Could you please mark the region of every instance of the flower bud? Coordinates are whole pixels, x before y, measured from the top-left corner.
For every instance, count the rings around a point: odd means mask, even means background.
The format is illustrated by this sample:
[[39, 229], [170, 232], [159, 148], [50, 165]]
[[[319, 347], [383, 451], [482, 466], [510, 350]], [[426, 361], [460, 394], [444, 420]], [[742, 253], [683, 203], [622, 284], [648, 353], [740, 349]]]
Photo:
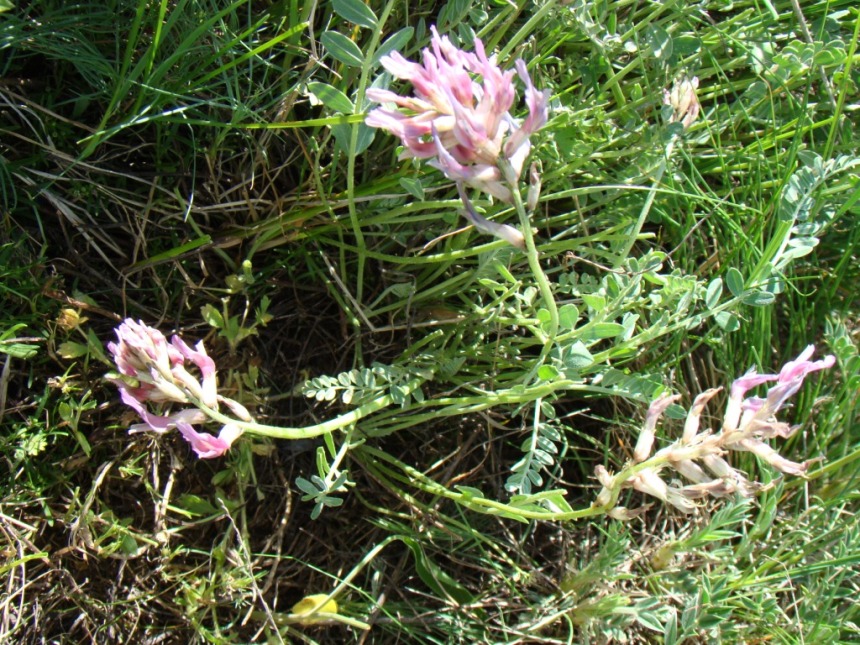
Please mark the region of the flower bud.
[[671, 90], [664, 90], [664, 104], [672, 107], [673, 111], [669, 121], [671, 123], [680, 122], [685, 130], [689, 128], [698, 116], [700, 109], [700, 104], [696, 93], [699, 83], [697, 76], [691, 79], [685, 78], [675, 81]]
[[540, 196], [542, 182], [536, 163], [532, 163], [530, 167], [529, 178], [529, 188], [527, 194], [527, 201], [526, 205], [528, 213], [534, 213], [538, 204]]
[[250, 422], [254, 420], [252, 416], [245, 406], [234, 400], [226, 397], [219, 396], [218, 400], [225, 404], [237, 418], [243, 421]]
[[642, 462], [650, 455], [655, 438], [655, 431], [657, 422], [665, 410], [674, 402], [680, 399], [680, 395], [670, 395], [665, 393], [651, 403], [646, 415], [646, 419], [639, 436], [634, 451], [634, 462]]

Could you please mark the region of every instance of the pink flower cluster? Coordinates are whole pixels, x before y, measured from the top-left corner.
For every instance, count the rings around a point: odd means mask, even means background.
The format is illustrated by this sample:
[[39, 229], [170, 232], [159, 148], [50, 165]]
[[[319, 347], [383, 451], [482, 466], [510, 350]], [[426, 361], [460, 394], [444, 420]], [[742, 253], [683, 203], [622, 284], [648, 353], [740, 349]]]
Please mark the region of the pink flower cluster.
[[[549, 91], [536, 91], [522, 60], [516, 60], [516, 73], [525, 85], [525, 98], [530, 114], [519, 124], [509, 113], [516, 96], [512, 71], [502, 71], [496, 63], [495, 56], [487, 57], [481, 40], [475, 39], [475, 53], [469, 53], [456, 48], [445, 35], [441, 37], [433, 26], [430, 48], [423, 50], [423, 64], [411, 62], [396, 52], [381, 59], [383, 66], [395, 77], [409, 81], [414, 89], [414, 96], [402, 96], [387, 90], [369, 89], [366, 96], [372, 101], [397, 107], [380, 107], [370, 112], [366, 119], [367, 125], [387, 130], [401, 139], [405, 148], [403, 156], [427, 159], [450, 179], [472, 186], [505, 201], [512, 201], [510, 185], [519, 178], [530, 147], [529, 137], [547, 122]], [[499, 158], [505, 159], [514, 176], [503, 176]]]
[[[114, 357], [120, 376], [113, 379], [119, 389], [122, 400], [137, 412], [144, 422], [130, 427], [130, 433], [150, 430], [161, 433], [176, 427], [201, 458], [211, 458], [223, 455], [242, 432], [235, 424], [225, 424], [218, 436], [198, 432], [191, 426], [209, 421], [206, 409], [217, 411], [219, 401], [224, 402], [238, 416], [249, 421], [250, 416], [243, 406], [217, 394], [216, 367], [200, 341], [193, 349], [175, 334], [169, 344], [161, 331], [127, 318], [116, 330], [118, 342], [106, 345]], [[166, 407], [172, 404], [191, 406], [165, 414], [159, 414], [148, 409], [147, 405]], [[188, 370], [193, 365], [200, 374], [197, 378]]]
[[[612, 475], [602, 466], [596, 467], [596, 475], [603, 487], [595, 503], [602, 505], [609, 503], [616, 489], [629, 486], [669, 504], [686, 513], [693, 511], [696, 506], [691, 500], [708, 496], [722, 497], [736, 492], [749, 497], [761, 486], [750, 481], [723, 457], [730, 451], [745, 451], [754, 453], [782, 473], [803, 476], [810, 462], [796, 463], [780, 455], [764, 441], [775, 437], [788, 438], [798, 429], [776, 420], [774, 416], [791, 396], [796, 393], [809, 373], [832, 367], [836, 357], [829, 355], [818, 361], [809, 361], [815, 349], [810, 344], [795, 361], [788, 362], [778, 374], [758, 374], [753, 370], [734, 381], [720, 431], [714, 434], [708, 430], [700, 431], [700, 417], [706, 405], [722, 388], [711, 389], [697, 396], [687, 416], [681, 438], [650, 456], [655, 439], [656, 426], [665, 409], [681, 397], [664, 395], [651, 403], [634, 452], [631, 476]], [[775, 382], [764, 398], [745, 396], [749, 389], [768, 382]], [[659, 473], [667, 467], [689, 483], [666, 482]], [[630, 516], [626, 509], [612, 509], [616, 517]], [[636, 469], [636, 463], [644, 466]]]

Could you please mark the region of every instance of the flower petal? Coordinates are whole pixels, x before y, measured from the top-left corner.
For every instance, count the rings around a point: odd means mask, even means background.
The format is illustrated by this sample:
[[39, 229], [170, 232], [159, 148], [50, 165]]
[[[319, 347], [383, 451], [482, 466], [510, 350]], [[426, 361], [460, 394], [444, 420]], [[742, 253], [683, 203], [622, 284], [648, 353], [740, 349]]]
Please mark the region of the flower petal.
[[241, 434], [241, 430], [236, 426], [232, 424], [225, 425], [218, 437], [205, 432], [201, 433], [196, 431], [192, 426], [186, 423], [178, 422], [177, 428], [186, 440], [190, 443], [192, 448], [200, 458], [205, 459], [220, 457], [228, 451], [234, 441]]
[[635, 447], [633, 458], [635, 462], [640, 462], [645, 460], [650, 455], [654, 442], [656, 425], [665, 410], [674, 402], [680, 399], [680, 395], [671, 395], [666, 392], [651, 403], [646, 414], [646, 418]]

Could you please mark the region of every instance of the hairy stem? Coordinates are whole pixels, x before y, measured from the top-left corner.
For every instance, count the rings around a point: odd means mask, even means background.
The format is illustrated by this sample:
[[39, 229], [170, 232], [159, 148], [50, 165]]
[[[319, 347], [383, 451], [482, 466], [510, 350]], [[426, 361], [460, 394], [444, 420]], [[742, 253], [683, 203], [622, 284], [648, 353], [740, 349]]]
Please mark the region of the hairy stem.
[[[531, 228], [531, 221], [517, 186], [511, 182], [511, 191], [515, 208], [519, 218], [521, 231], [525, 242], [525, 251], [530, 269], [541, 293], [542, 302], [550, 317], [548, 324], [541, 340], [544, 345], [533, 372], [545, 362], [555, 342], [559, 327], [559, 315], [557, 306], [549, 280], [540, 263], [540, 257]], [[504, 168], [503, 175], [509, 175]], [[508, 164], [504, 160], [501, 164]], [[529, 379], [534, 376], [530, 373]]]
[[[306, 439], [322, 435], [348, 426], [355, 423], [362, 418], [391, 405], [394, 401], [390, 395], [384, 395], [349, 412], [324, 422], [310, 426], [297, 428], [267, 425], [251, 421], [239, 421], [209, 407], [198, 401], [194, 401], [195, 405], [215, 422], [234, 425], [247, 432], [278, 439]], [[417, 378], [411, 380], [403, 386], [404, 394], [410, 394], [424, 383], [424, 379]]]

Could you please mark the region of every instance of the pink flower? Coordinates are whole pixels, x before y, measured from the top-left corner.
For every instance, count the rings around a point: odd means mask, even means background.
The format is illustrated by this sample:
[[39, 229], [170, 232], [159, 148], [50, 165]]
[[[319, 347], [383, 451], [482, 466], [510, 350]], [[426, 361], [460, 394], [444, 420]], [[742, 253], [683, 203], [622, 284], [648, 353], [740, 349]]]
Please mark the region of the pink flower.
[[739, 450], [747, 450], [757, 455], [776, 469], [783, 473], [795, 475], [803, 475], [809, 467], [810, 461], [805, 461], [801, 463], [793, 462], [779, 455], [777, 451], [762, 441], [757, 439], [742, 439], [732, 447]]
[[208, 355], [202, 342], [198, 342], [194, 349], [188, 346], [177, 334], [172, 337], [172, 344], [180, 353], [184, 359], [194, 364], [200, 371], [202, 378], [200, 382], [188, 373], [183, 364], [175, 365], [172, 371], [177, 380], [187, 387], [196, 397], [209, 407], [217, 408], [217, 398], [216, 367], [214, 362]]
[[491, 234], [504, 240], [510, 244], [524, 251], [526, 247], [523, 234], [515, 228], [509, 225], [496, 223], [481, 216], [475, 209], [468, 197], [462, 185], [458, 183], [458, 191], [465, 209], [464, 212], [466, 217], [475, 228], [483, 232]]
[[190, 443], [192, 448], [197, 454], [199, 458], [206, 459], [220, 457], [228, 451], [234, 441], [241, 435], [241, 431], [236, 425], [230, 424], [225, 425], [217, 437], [207, 433], [199, 433], [190, 425], [179, 421], [177, 428], [186, 440]]
[[647, 412], [645, 423], [639, 436], [634, 450], [634, 454], [633, 458], [634, 462], [640, 462], [645, 460], [651, 453], [655, 437], [656, 426], [659, 419], [667, 408], [681, 397], [677, 395], [672, 396], [667, 393], [665, 393], [652, 402]]
[[[128, 379], [114, 379], [126, 395], [139, 401], [188, 403], [195, 399], [210, 407], [217, 408], [216, 367], [200, 342], [193, 350], [178, 336], [174, 336], [169, 345], [161, 331], [127, 318], [116, 330], [118, 341], [107, 345], [121, 374]], [[194, 376], [186, 369], [186, 362], [196, 366], [201, 375], [201, 380]]]
[[501, 155], [512, 168], [516, 179], [520, 176], [529, 148], [529, 137], [547, 122], [549, 91], [536, 91], [524, 63], [517, 60], [516, 72], [526, 87], [525, 96], [529, 114], [521, 125], [509, 113], [516, 96], [513, 80], [515, 71], [501, 71], [494, 56], [487, 58], [482, 41], [475, 39], [475, 53], [463, 52], [433, 28], [430, 48], [423, 50], [423, 65], [408, 61], [396, 52], [380, 60], [390, 74], [412, 83], [414, 97], [404, 97], [387, 90], [371, 89], [366, 93], [369, 100], [388, 105], [371, 110], [366, 119], [366, 125], [385, 129], [400, 138], [405, 148], [402, 156], [432, 159], [431, 164], [450, 178], [488, 193], [504, 201], [511, 201], [511, 188], [506, 185], [498, 164]]
[[815, 350], [814, 345], [808, 345], [796, 359], [785, 364], [779, 374], [776, 385], [768, 391], [764, 406], [756, 412], [756, 417], [768, 416], [778, 411], [789, 397], [794, 395], [800, 388], [807, 374], [832, 367], [835, 363], [835, 356], [829, 355], [817, 361], [808, 361]]
[[[728, 404], [724, 418], [724, 425], [731, 428], [739, 426], [741, 414], [744, 406], [744, 396], [748, 390], [761, 384], [778, 379], [777, 375], [764, 374], [759, 376], [753, 368], [743, 376], [735, 380], [731, 387]], [[756, 405], [752, 401], [749, 405]]]
[[179, 422], [192, 423], [204, 423], [207, 418], [203, 412], [195, 408], [181, 410], [168, 415], [161, 415], [151, 412], [122, 385], [118, 383], [121, 400], [138, 413], [144, 423], [132, 425], [128, 432], [135, 433], [150, 430], [161, 434], [177, 426]]
[[[832, 367], [835, 363], [835, 356], [829, 355], [817, 361], [809, 361], [815, 350], [814, 345], [809, 345], [801, 353], [798, 358], [785, 364], [778, 375], [770, 374], [757, 375], [754, 369], [733, 382], [723, 425], [729, 428], [743, 427], [752, 420], [764, 420], [774, 415], [784, 404], [787, 400], [799, 390], [807, 374]], [[769, 390], [765, 399], [754, 397], [743, 399], [748, 390], [761, 384], [776, 381], [776, 385]]]
[[[681, 438], [651, 456], [657, 424], [666, 409], [678, 396], [663, 395], [654, 401], [649, 408], [634, 451], [632, 464], [643, 464], [628, 474], [612, 475], [603, 468], [595, 471], [602, 488], [597, 497], [597, 505], [607, 505], [613, 498], [613, 492], [629, 486], [669, 504], [684, 512], [691, 512], [695, 507], [689, 500], [708, 496], [719, 497], [737, 493], [748, 497], [761, 489], [761, 485], [748, 479], [723, 457], [732, 451], [750, 451], [781, 473], [803, 476], [814, 459], [798, 463], [782, 457], [773, 447], [765, 443], [765, 439], [790, 437], [797, 428], [775, 419], [774, 415], [791, 395], [797, 392], [807, 374], [831, 367], [835, 364], [835, 356], [829, 355], [817, 361], [810, 361], [815, 346], [810, 345], [796, 359], [785, 364], [778, 374], [756, 374], [754, 370], [735, 380], [731, 387], [728, 405], [719, 432], [700, 430], [701, 416], [706, 405], [722, 388], [710, 389], [698, 395], [688, 413]], [[684, 485], [667, 484], [661, 477], [661, 471], [670, 468], [690, 484]], [[751, 388], [776, 380], [765, 398], [753, 397], [743, 398]]]
[[513, 167], [521, 169], [530, 146], [529, 141], [530, 136], [544, 126], [548, 119], [548, 101], [550, 94], [548, 90], [541, 92], [536, 90], [529, 75], [524, 61], [518, 59], [515, 64], [519, 76], [526, 87], [525, 95], [526, 103], [529, 109], [529, 114], [520, 127], [514, 130], [505, 145], [504, 151], [507, 158], [511, 159]]
[[169, 344], [161, 332], [138, 321], [127, 319], [116, 330], [118, 343], [109, 342], [106, 347], [112, 353], [119, 372], [137, 382], [136, 387], [129, 388], [129, 393], [139, 400], [168, 401], [185, 401], [185, 396], [172, 382], [171, 369], [184, 361], [182, 355]]
[[681, 441], [682, 445], [690, 442], [699, 434], [699, 430], [701, 419], [701, 415], [708, 401], [721, 391], [721, 387], [717, 388], [712, 388], [698, 395], [694, 401], [692, 406], [686, 419]]
[[[242, 431], [234, 424], [224, 425], [218, 437], [195, 431], [191, 424], [202, 424], [210, 420], [205, 410], [217, 411], [219, 401], [223, 401], [231, 411], [245, 421], [251, 421], [250, 413], [237, 402], [219, 396], [217, 392], [216, 367], [201, 341], [193, 348], [176, 334], [169, 344], [161, 332], [142, 323], [127, 319], [116, 330], [118, 343], [107, 343], [122, 376], [111, 377], [119, 388], [121, 399], [141, 417], [143, 423], [133, 425], [129, 432], [153, 431], [160, 434], [174, 428], [178, 430], [202, 459], [216, 457], [225, 453]], [[149, 408], [153, 403], [160, 408], [178, 404], [188, 406], [177, 410], [155, 411]], [[199, 378], [188, 370], [192, 365], [199, 371]]]
[[649, 469], [644, 469], [632, 477], [630, 481], [634, 489], [657, 498], [674, 506], [683, 513], [689, 513], [695, 510], [695, 505], [689, 501], [689, 496], [684, 494], [683, 490], [676, 487], [667, 485], [659, 476], [655, 470]]

